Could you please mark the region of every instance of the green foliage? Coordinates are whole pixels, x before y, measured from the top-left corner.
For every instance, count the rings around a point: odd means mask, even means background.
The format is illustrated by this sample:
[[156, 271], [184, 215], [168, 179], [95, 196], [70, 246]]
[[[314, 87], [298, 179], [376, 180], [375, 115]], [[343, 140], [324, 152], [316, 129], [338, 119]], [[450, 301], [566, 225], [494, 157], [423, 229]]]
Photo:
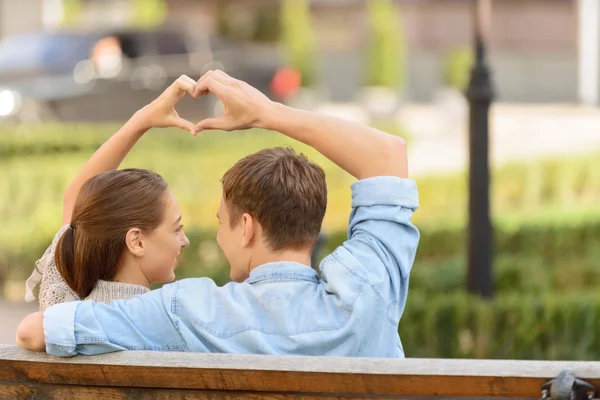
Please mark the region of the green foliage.
[[371, 86], [381, 86], [403, 89], [406, 79], [406, 46], [403, 28], [401, 24], [401, 16], [397, 7], [392, 0], [367, 0], [371, 35], [367, 60], [367, 78], [366, 85]]
[[302, 86], [307, 87], [312, 86], [315, 82], [315, 71], [316, 53], [314, 35], [311, 20], [311, 12], [309, 0], [282, 0], [280, 8], [281, 15], [282, 43], [287, 64], [299, 70], [302, 76]]
[[443, 63], [443, 81], [445, 85], [462, 91], [466, 90], [470, 77], [470, 72], [474, 62], [474, 58], [473, 51], [469, 48], [459, 48], [449, 52], [444, 56]]
[[245, 40], [259, 42], [273, 42], [278, 41], [281, 35], [281, 24], [278, 6], [271, 5], [255, 7], [250, 10], [236, 11], [235, 4], [224, 2], [220, 2], [217, 14], [218, 34], [223, 37], [239, 40]]
[[279, 40], [281, 33], [281, 22], [277, 8], [273, 7], [260, 8], [255, 17], [255, 27], [253, 33], [252, 40], [259, 42], [271, 42]]
[[132, 12], [133, 17], [132, 22], [134, 26], [146, 28], [153, 28], [162, 25], [167, 15], [168, 9], [165, 0], [131, 0]]
[[[563, 224], [533, 225], [527, 226], [527, 221], [519, 231], [505, 230], [498, 227], [495, 231], [495, 246], [494, 275], [497, 292], [501, 294], [521, 293], [540, 294], [551, 292], [576, 292], [580, 290], [592, 290], [600, 285], [600, 269], [597, 264], [600, 254], [600, 218], [584, 224], [573, 226]], [[456, 292], [464, 289], [466, 278], [466, 237], [463, 229], [447, 229], [438, 231], [422, 228], [419, 247], [410, 282], [411, 290], [421, 291], [433, 295]], [[346, 239], [346, 232], [338, 232], [329, 236], [319, 256], [323, 256], [330, 253]]]
[[63, 0], [63, 17], [62, 24], [66, 26], [74, 25], [81, 14], [83, 10], [82, 0]]
[[463, 292], [435, 296], [411, 290], [405, 312], [400, 322], [400, 333], [407, 357], [514, 359], [561, 360], [597, 360], [600, 356], [600, 337], [596, 334], [600, 328], [600, 295], [595, 291], [559, 295], [553, 292], [542, 296], [531, 295], [527, 293], [499, 296], [490, 302], [470, 297]]

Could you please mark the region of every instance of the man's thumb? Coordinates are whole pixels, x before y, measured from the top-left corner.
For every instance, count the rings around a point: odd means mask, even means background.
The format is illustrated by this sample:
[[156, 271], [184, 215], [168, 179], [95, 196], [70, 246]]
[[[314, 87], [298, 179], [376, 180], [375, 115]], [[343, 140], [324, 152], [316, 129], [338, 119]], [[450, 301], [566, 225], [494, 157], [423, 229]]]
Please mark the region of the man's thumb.
[[228, 121], [223, 118], [207, 118], [198, 123], [195, 127], [196, 133], [200, 132], [204, 130], [228, 130], [229, 126]]

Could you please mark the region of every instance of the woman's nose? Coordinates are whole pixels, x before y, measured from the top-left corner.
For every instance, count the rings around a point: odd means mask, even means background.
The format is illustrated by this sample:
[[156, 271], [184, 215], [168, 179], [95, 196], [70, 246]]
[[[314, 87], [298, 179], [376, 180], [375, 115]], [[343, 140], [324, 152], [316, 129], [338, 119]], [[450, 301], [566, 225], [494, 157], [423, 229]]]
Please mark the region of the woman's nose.
[[181, 242], [181, 246], [182, 248], [186, 248], [190, 245], [190, 241], [189, 240], [185, 234], [183, 234], [183, 237]]

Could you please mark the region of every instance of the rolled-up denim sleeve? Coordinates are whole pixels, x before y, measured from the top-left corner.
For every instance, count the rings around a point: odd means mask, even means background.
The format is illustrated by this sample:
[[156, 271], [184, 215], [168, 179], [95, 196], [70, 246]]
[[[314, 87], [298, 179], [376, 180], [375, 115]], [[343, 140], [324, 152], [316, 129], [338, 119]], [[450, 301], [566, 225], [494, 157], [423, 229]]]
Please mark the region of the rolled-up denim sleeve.
[[67, 357], [79, 354], [94, 355], [123, 350], [185, 351], [186, 345], [178, 329], [178, 322], [169, 311], [175, 285], [166, 285], [162, 288], [127, 300], [118, 300], [109, 305], [90, 301], [65, 303], [54, 305], [45, 311], [43, 321], [47, 353], [61, 357]]
[[[375, 177], [355, 182], [352, 187], [352, 209], [349, 220], [348, 239], [329, 256], [337, 262], [323, 263], [328, 267], [321, 272], [330, 285], [335, 288], [337, 282], [347, 282], [345, 275], [351, 276], [371, 286], [387, 304], [396, 303], [400, 305], [400, 312], [406, 297], [406, 285], [414, 260], [420, 237], [419, 230], [412, 224], [412, 215], [419, 205], [416, 181], [394, 177]], [[338, 287], [336, 291], [343, 291], [344, 287]]]

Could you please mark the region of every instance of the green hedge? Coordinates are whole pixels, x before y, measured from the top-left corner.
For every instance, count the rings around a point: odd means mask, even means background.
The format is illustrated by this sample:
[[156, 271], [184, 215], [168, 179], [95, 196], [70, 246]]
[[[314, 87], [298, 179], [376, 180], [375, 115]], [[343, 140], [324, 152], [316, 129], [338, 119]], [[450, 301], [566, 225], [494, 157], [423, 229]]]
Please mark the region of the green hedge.
[[[600, 250], [600, 157], [590, 156], [510, 165], [494, 170], [492, 195], [495, 217], [496, 281], [500, 292], [552, 289], [573, 289], [593, 286], [597, 281]], [[313, 150], [275, 133], [256, 130], [232, 133], [214, 132], [195, 138], [176, 130], [153, 130], [141, 140], [125, 161], [124, 165], [153, 169], [164, 176], [177, 196], [193, 246], [186, 253], [186, 262], [179, 275], [216, 274], [218, 281], [223, 282], [228, 274], [212, 233], [218, 226], [214, 216], [220, 199], [220, 176], [240, 157], [264, 147], [291, 145], [324, 167], [328, 178], [329, 200], [323, 231], [330, 237], [325, 248], [330, 250], [344, 241], [350, 205], [350, 185], [354, 179]], [[8, 125], [0, 126], [0, 232], [0, 275], [8, 269], [11, 279], [22, 279], [29, 273], [34, 261], [44, 250], [60, 223], [62, 195], [69, 181], [92, 153], [117, 129], [117, 125], [74, 125], [52, 124]], [[417, 178], [421, 206], [413, 218], [422, 235], [412, 280], [414, 287], [431, 293], [458, 291], [464, 281], [466, 189], [465, 174]]]
[[[600, 249], [600, 219], [592, 219], [574, 225], [562, 223], [530, 224], [525, 220], [522, 225], [516, 229], [507, 229], [500, 225], [495, 227], [494, 236], [494, 249], [502, 255], [537, 256], [547, 261], [558, 260], [583, 255], [590, 249]], [[457, 256], [464, 253], [467, 237], [467, 231], [463, 228], [450, 228], [438, 230], [429, 228], [422, 228], [418, 253], [418, 259], [422, 261], [444, 259]], [[347, 232], [339, 232], [330, 235], [330, 244], [326, 251], [330, 251], [335, 246], [346, 238]]]
[[500, 296], [490, 302], [470, 297], [463, 293], [436, 296], [411, 290], [405, 312], [400, 322], [400, 333], [407, 357], [442, 358], [530, 359], [545, 360], [600, 360], [600, 296], [596, 291], [566, 295], [550, 294], [543, 296], [535, 296], [524, 294], [509, 296]]
[[[562, 231], [557, 227], [544, 227], [527, 229], [515, 236], [509, 232], [497, 231], [498, 242], [494, 266], [496, 290], [499, 294], [520, 293], [574, 292], [584, 289], [593, 289], [600, 286], [600, 222], [564, 230], [562, 235], [552, 235], [547, 232]], [[411, 289], [434, 295], [464, 290], [466, 271], [465, 245], [462, 241], [463, 236], [461, 231], [447, 231], [444, 235], [423, 231], [421, 242], [411, 276]], [[188, 228], [187, 233], [191, 243], [190, 247], [181, 253], [177, 277], [210, 276], [220, 284], [228, 282], [228, 265], [215, 240], [215, 232]], [[0, 263], [20, 267], [12, 269], [11, 279], [18, 280], [26, 278], [36, 260], [51, 240], [49, 236], [30, 247], [20, 249], [0, 248]], [[346, 234], [341, 232], [327, 236], [316, 258], [320, 259], [345, 241]], [[453, 243], [454, 247], [448, 246], [446, 242]]]

